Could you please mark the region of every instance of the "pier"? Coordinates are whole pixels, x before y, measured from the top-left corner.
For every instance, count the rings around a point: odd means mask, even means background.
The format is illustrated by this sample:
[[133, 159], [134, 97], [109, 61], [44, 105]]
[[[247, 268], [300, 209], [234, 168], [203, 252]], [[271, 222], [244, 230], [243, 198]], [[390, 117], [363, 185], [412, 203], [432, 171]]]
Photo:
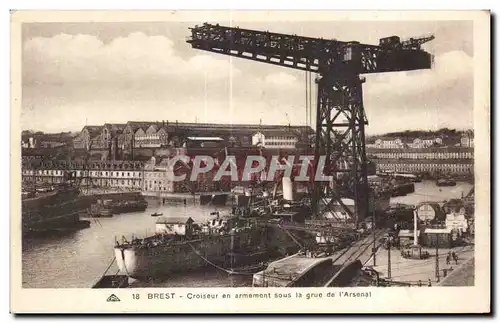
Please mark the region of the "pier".
[[164, 204], [166, 201], [175, 202], [180, 202], [192, 204], [206, 204], [221, 205], [225, 205], [228, 199], [233, 197], [232, 192], [223, 192], [219, 191], [207, 192], [180, 193], [145, 191], [140, 192], [145, 198], [162, 200]]

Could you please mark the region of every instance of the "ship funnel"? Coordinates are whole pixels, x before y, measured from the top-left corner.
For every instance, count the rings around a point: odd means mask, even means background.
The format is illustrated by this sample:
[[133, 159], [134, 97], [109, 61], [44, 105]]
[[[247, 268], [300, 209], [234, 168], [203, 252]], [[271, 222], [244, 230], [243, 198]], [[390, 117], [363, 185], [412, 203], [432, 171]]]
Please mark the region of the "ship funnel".
[[283, 189], [283, 198], [288, 201], [293, 201], [294, 199], [294, 185], [290, 177], [283, 177], [282, 181]]

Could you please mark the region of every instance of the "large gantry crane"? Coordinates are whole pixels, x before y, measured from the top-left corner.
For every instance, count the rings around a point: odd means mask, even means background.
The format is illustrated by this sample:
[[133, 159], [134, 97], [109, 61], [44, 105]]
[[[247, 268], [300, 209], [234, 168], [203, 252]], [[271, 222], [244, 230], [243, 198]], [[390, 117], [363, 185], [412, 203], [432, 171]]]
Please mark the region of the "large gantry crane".
[[[422, 44], [435, 38], [434, 36], [415, 38], [403, 41], [396, 35], [380, 39], [379, 45], [368, 45], [353, 41], [348, 42], [244, 29], [204, 23], [191, 29], [191, 36], [187, 41], [193, 48], [242, 58], [319, 74], [316, 82], [318, 87], [317, 94], [315, 152], [316, 168], [320, 156], [325, 155], [324, 175], [334, 176], [336, 183], [316, 182], [313, 187], [312, 206], [314, 215], [320, 216], [320, 201], [325, 201], [325, 208], [336, 201], [355, 222], [368, 215], [369, 201], [369, 190], [367, 178], [367, 161], [365, 147], [365, 127], [368, 123], [365, 114], [363, 106], [362, 84], [365, 80], [360, 74], [368, 74], [426, 69], [432, 68], [432, 55], [420, 49]], [[349, 209], [341, 199], [347, 197], [354, 199], [354, 213]]]

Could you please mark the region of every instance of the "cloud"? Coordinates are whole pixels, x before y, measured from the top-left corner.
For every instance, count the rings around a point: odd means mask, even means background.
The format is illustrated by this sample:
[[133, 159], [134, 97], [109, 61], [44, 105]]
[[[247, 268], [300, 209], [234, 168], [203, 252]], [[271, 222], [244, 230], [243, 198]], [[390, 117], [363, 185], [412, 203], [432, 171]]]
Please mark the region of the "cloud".
[[299, 85], [296, 77], [291, 75], [287, 73], [279, 72], [280, 73], [275, 73], [265, 76], [264, 80], [267, 84], [275, 86], [286, 87], [294, 87]]
[[[223, 122], [257, 123], [262, 119], [264, 123], [305, 124], [306, 86], [303, 72], [206, 52], [188, 50], [182, 42], [175, 42], [164, 36], [151, 36], [136, 32], [104, 42], [96, 36], [59, 34], [51, 37], [38, 37], [25, 41], [23, 51], [23, 127], [48, 131], [58, 131], [62, 129], [80, 129], [86, 123], [123, 122], [129, 120], [164, 120]], [[472, 121], [472, 58], [462, 51], [451, 51], [436, 57], [434, 67], [430, 70], [369, 75], [363, 87], [365, 107], [370, 123], [366, 130], [380, 132], [410, 128], [464, 125]], [[312, 106], [315, 111], [316, 87], [313, 81]]]
[[77, 83], [94, 82], [140, 82], [144, 80], [169, 80], [173, 77], [186, 80], [195, 75], [204, 75], [209, 80], [225, 78], [229, 75], [238, 76], [241, 72], [230, 65], [227, 57], [216, 58], [210, 55], [199, 55], [186, 59], [182, 57], [177, 53], [171, 40], [164, 36], [148, 36], [142, 33], [132, 33], [125, 37], [119, 37], [106, 44], [96, 37], [88, 35], [73, 35], [61, 34], [51, 37], [39, 37], [31, 39], [25, 42], [23, 52], [24, 83], [64, 83], [73, 82]]

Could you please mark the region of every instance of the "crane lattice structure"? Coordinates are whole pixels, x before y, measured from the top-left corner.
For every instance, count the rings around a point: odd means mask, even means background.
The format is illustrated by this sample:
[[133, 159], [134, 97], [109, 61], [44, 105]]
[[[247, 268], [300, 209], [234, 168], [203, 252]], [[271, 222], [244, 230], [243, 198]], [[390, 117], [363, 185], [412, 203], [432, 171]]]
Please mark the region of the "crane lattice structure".
[[[191, 29], [191, 36], [187, 41], [193, 48], [242, 58], [319, 74], [316, 80], [317, 90], [315, 153], [316, 168], [320, 156], [326, 156], [324, 171], [325, 175], [334, 176], [335, 184], [326, 182], [316, 182], [313, 188], [312, 205], [315, 215], [320, 216], [320, 201], [326, 197], [331, 197], [325, 206], [337, 202], [355, 221], [366, 216], [368, 211], [369, 191], [367, 176], [367, 161], [365, 147], [365, 125], [368, 124], [363, 105], [362, 85], [366, 79], [360, 74], [406, 71], [431, 68], [433, 56], [419, 48], [423, 43], [432, 40], [435, 36], [413, 38], [402, 42], [397, 35], [380, 39], [379, 45], [369, 45], [356, 42], [348, 42], [244, 29], [204, 23]], [[354, 199], [355, 205], [353, 213], [342, 201], [343, 196]]]

